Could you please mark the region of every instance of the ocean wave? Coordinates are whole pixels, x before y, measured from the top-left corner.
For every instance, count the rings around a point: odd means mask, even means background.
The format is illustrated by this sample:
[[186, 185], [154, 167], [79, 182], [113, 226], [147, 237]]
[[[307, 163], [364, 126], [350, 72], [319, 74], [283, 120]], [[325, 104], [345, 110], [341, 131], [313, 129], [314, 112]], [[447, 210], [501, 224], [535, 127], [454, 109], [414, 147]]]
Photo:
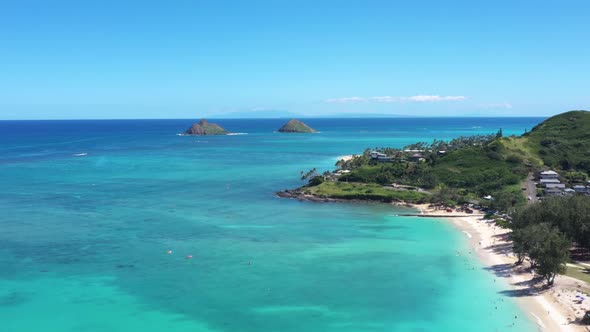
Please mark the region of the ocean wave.
[[83, 156], [87, 156], [89, 154], [87, 153], [75, 153], [77, 154], [73, 154], [72, 156], [79, 157]]
[[230, 136], [243, 135], [248, 135], [248, 133], [229, 133], [226, 135]]

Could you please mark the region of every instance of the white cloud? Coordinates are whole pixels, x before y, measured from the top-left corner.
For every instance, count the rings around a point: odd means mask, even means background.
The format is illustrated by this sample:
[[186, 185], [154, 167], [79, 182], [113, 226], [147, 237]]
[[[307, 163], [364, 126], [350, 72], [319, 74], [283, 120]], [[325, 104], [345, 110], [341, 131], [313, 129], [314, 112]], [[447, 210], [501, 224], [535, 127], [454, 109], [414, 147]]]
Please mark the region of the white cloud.
[[480, 108], [489, 109], [509, 109], [513, 108], [513, 105], [509, 103], [492, 103], [490, 104], [483, 104], [479, 105]]
[[325, 101], [328, 103], [356, 103], [365, 102], [388, 103], [393, 103], [416, 102], [431, 102], [454, 101], [462, 101], [468, 98], [464, 96], [450, 96], [428, 95], [418, 95], [414, 96], [379, 96], [366, 98], [364, 97], [349, 97], [329, 99]]
[[400, 101], [400, 97], [384, 96], [381, 96], [377, 97], [373, 97], [369, 98], [369, 100], [374, 102], [385, 103], [398, 102]]
[[450, 101], [462, 101], [466, 99], [466, 97], [464, 96], [449, 96], [427, 95], [416, 95], [418, 96], [413, 96], [409, 97], [408, 96], [406, 101], [421, 102], [431, 102]]
[[325, 101], [328, 103], [349, 103], [362, 102], [366, 101], [366, 98], [356, 97], [347, 97], [343, 98], [339, 98], [329, 99]]

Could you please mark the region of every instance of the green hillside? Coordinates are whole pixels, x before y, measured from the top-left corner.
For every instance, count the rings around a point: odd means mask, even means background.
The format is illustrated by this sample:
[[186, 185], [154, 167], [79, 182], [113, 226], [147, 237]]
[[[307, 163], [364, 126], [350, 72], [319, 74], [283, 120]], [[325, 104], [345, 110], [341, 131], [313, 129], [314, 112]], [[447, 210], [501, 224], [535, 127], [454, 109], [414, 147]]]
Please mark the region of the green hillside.
[[541, 159], [546, 166], [562, 170], [578, 170], [590, 173], [590, 112], [586, 111], [570, 111], [550, 118], [533, 128], [533, 130], [522, 137], [526, 139], [526, 146]]
[[[424, 143], [417, 143], [401, 149], [383, 148], [378, 151], [388, 157], [386, 162], [371, 159], [370, 149], [348, 161], [340, 161], [336, 166], [351, 171], [332, 180], [344, 182], [382, 186], [390, 186], [394, 183], [426, 189], [433, 193], [432, 199], [440, 199], [442, 194], [447, 195], [441, 200], [466, 200], [489, 195], [496, 197], [505, 197], [513, 205], [524, 203], [524, 197], [519, 187], [529, 173], [548, 166], [567, 175], [575, 171], [584, 178], [590, 171], [590, 111], [572, 111], [552, 117], [542, 122], [529, 132], [521, 136], [502, 137], [501, 131], [494, 135], [481, 135], [469, 137], [460, 137], [449, 142], [435, 140], [432, 144]], [[324, 182], [316, 190], [312, 184], [305, 187], [308, 192], [331, 196], [345, 195], [352, 196], [366, 196], [365, 187], [347, 187], [346, 192], [334, 193], [342, 188]], [[391, 195], [385, 195], [373, 187], [370, 196], [383, 196], [383, 198], [392, 199]], [[419, 156], [405, 150], [420, 151]]]

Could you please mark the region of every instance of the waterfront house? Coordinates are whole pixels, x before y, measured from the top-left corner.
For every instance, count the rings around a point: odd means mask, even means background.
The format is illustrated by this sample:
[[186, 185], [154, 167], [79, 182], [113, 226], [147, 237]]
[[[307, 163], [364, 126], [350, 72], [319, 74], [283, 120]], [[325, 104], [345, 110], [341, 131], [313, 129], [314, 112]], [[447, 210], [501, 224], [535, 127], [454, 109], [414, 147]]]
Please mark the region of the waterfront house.
[[371, 159], [374, 160], [378, 161], [385, 162], [391, 161], [392, 158], [387, 156], [386, 154], [376, 151], [372, 151], [370, 154]]
[[370, 154], [371, 159], [376, 159], [380, 157], [385, 157], [387, 156], [383, 153], [376, 151], [371, 151]]
[[340, 176], [344, 174], [350, 173], [350, 170], [339, 170], [335, 172], [334, 173], [335, 176]]

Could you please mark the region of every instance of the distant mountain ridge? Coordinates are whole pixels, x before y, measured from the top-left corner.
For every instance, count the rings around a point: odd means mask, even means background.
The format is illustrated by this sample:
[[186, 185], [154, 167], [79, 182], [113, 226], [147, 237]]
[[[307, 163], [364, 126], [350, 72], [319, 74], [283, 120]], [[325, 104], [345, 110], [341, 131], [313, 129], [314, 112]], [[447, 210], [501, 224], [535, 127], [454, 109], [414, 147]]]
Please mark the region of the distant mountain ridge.
[[319, 115], [310, 115], [286, 111], [272, 110], [266, 110], [262, 111], [250, 111], [234, 112], [218, 114], [212, 114], [208, 115], [209, 118], [218, 119], [280, 119], [285, 118], [289, 119], [294, 118], [393, 118], [430, 117], [427, 116], [395, 114], [377, 113], [343, 113]]
[[242, 118], [247, 119], [268, 119], [287, 118], [304, 117], [300, 114], [286, 111], [270, 110], [263, 110], [261, 111], [247, 111], [233, 112], [222, 114], [215, 114], [210, 116], [211, 118], [222, 119], [238, 119]]

